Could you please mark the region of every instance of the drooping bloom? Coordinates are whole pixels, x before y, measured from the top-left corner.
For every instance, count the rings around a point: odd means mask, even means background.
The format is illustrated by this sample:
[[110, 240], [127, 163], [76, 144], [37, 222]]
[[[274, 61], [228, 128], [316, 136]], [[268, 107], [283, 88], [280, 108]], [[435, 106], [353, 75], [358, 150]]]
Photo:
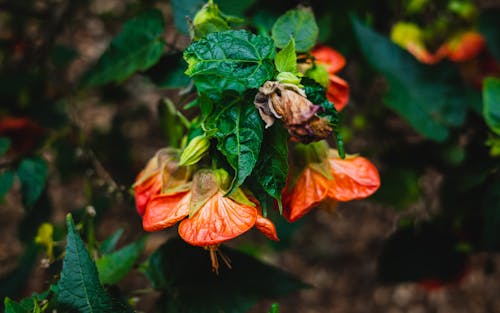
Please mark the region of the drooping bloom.
[[267, 81], [259, 90], [255, 98], [254, 103], [258, 110], [261, 117], [265, 123], [267, 128], [273, 125], [276, 119], [280, 119], [293, 139], [300, 142], [307, 143], [327, 138], [333, 130], [329, 124], [328, 120], [317, 115], [321, 107], [308, 100], [304, 91], [295, 85], [281, 83], [277, 81]]
[[374, 165], [368, 160], [362, 157], [355, 155], [347, 155], [345, 159], [341, 159], [336, 150], [330, 149], [324, 159], [320, 153], [315, 155], [321, 157], [314, 159], [308, 158], [305, 165], [294, 181], [289, 180], [283, 194], [283, 205], [284, 209], [283, 214], [286, 219], [291, 222], [295, 221], [323, 202], [330, 200], [343, 202], [358, 199], [366, 198], [375, 192], [380, 187], [380, 180], [378, 171]]
[[239, 188], [231, 196], [226, 196], [225, 186], [227, 173], [222, 171], [201, 170], [195, 173], [190, 189], [186, 190], [182, 189], [170, 193], [154, 195], [148, 203], [143, 217], [143, 226], [146, 231], [158, 231], [174, 225], [180, 221], [178, 232], [181, 238], [191, 245], [205, 247], [214, 246], [243, 234], [254, 226], [271, 239], [277, 240], [276, 230], [272, 222], [261, 215], [258, 207], [246, 197]]
[[188, 168], [178, 166], [178, 150], [171, 148], [165, 148], [158, 151], [153, 158], [149, 160], [145, 168], [139, 173], [133, 186], [134, 190], [136, 206], [137, 211], [142, 217], [148, 204], [152, 197], [168, 189], [170, 189], [182, 184], [187, 180], [188, 172]]
[[324, 66], [328, 74], [328, 84], [325, 86], [328, 100], [334, 104], [336, 110], [340, 111], [347, 105], [349, 98], [349, 93], [350, 89], [348, 83], [343, 79], [335, 75], [346, 65], [346, 61], [342, 54], [330, 47], [322, 45], [317, 45], [310, 53], [315, 58], [316, 66]]

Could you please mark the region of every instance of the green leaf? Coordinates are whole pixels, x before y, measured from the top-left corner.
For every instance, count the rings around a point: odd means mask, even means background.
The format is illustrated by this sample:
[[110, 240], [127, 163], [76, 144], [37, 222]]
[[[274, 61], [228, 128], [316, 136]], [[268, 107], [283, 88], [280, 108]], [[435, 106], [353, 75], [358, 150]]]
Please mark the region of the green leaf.
[[488, 46], [488, 49], [493, 55], [497, 61], [500, 61], [500, 29], [498, 21], [498, 17], [500, 14], [500, 8], [491, 8], [488, 9], [481, 12], [479, 19], [479, 29], [481, 33], [485, 38]]
[[[285, 186], [288, 172], [288, 133], [286, 129], [276, 122], [272, 127], [264, 131], [264, 138], [261, 150], [257, 164], [252, 174], [253, 181], [259, 184], [263, 191], [273, 198], [277, 200], [280, 210], [282, 206], [281, 199], [281, 195], [282, 191]], [[264, 211], [268, 210], [268, 201], [260, 201]], [[256, 190], [255, 196], [260, 200], [264, 195]]]
[[500, 135], [500, 79], [492, 77], [484, 79], [483, 90], [483, 97], [484, 101], [483, 110], [483, 115], [487, 124], [494, 133]]
[[4, 301], [5, 309], [5, 313], [29, 313], [33, 311], [28, 308], [26, 308], [22, 306], [14, 301], [7, 297], [6, 297]]
[[57, 295], [57, 300], [60, 305], [69, 310], [75, 310], [81, 313], [98, 313], [115, 312], [113, 309], [113, 304], [111, 299], [100, 284], [97, 269], [80, 237], [75, 228], [72, 217], [68, 214], [66, 221], [68, 230], [66, 250], [60, 279], [57, 285], [59, 291]]
[[297, 59], [295, 51], [295, 41], [293, 37], [292, 37], [284, 48], [276, 54], [275, 58], [275, 62], [276, 68], [279, 72], [286, 72], [297, 73]]
[[206, 1], [202, 0], [172, 0], [170, 1], [172, 8], [174, 20], [174, 23], [176, 27], [180, 32], [185, 34], [189, 34], [189, 30], [188, 25], [186, 19], [187, 17], [193, 19], [196, 13], [202, 8]]
[[120, 228], [114, 233], [109, 237], [103, 241], [100, 245], [99, 249], [102, 254], [108, 254], [112, 252], [115, 248], [120, 239], [124, 232], [124, 228]]
[[267, 37], [255, 35], [245, 30], [230, 30], [224, 32], [212, 33], [198, 41], [191, 44], [184, 52], [184, 58], [188, 63], [186, 74], [192, 77], [199, 93], [221, 93], [225, 90], [232, 90], [242, 93], [248, 89], [259, 88], [264, 82], [273, 78], [274, 74], [273, 60], [275, 52], [273, 41]]
[[252, 171], [258, 159], [263, 137], [263, 126], [262, 121], [254, 105], [243, 100], [254, 97], [237, 98], [226, 97], [224, 101], [230, 104], [216, 111], [207, 124], [210, 127], [217, 129], [214, 136], [218, 141], [217, 148], [226, 158], [231, 167], [235, 170], [231, 191], [242, 184]]
[[299, 8], [301, 9], [290, 10], [280, 17], [278, 19], [273, 26], [272, 31], [272, 38], [274, 39], [275, 43], [278, 48], [285, 48], [292, 37], [295, 39], [295, 49], [299, 52], [308, 52], [315, 44], [318, 36], [319, 30], [315, 20], [313, 12], [310, 8]]
[[13, 184], [14, 180], [14, 173], [11, 171], [7, 170], [1, 173], [0, 174], [0, 200], [4, 198], [5, 194], [9, 191]]
[[140, 255], [144, 247], [145, 241], [145, 236], [143, 238], [126, 246], [121, 249], [110, 254], [108, 254], [97, 260], [96, 263], [99, 275], [99, 278], [102, 284], [115, 284], [122, 280], [129, 272]]
[[226, 247], [219, 247], [220, 251], [231, 261], [232, 269], [228, 269], [221, 261], [218, 275], [212, 272], [209, 253], [202, 249], [188, 245], [177, 239], [171, 239], [151, 255], [145, 270], [149, 278], [153, 280], [153, 286], [164, 291], [162, 302], [163, 312], [176, 313], [218, 313], [222, 312], [241, 313], [246, 312], [260, 299], [279, 297], [308, 286], [289, 274], [279, 269], [263, 263], [249, 256]]
[[10, 139], [6, 137], [1, 137], [0, 140], [0, 157], [1, 157], [7, 152], [10, 147], [11, 143]]
[[23, 203], [25, 207], [30, 208], [34, 205], [39, 198], [45, 186], [48, 170], [46, 162], [40, 158], [37, 157], [33, 158], [29, 158], [23, 159], [19, 166], [17, 170], [17, 175], [21, 182]]
[[431, 66], [421, 64], [410, 54], [357, 20], [353, 17], [352, 21], [359, 45], [365, 57], [373, 68], [385, 75], [389, 85], [389, 89], [384, 98], [385, 104], [407, 120], [419, 133], [428, 138], [437, 141], [444, 141], [449, 136], [449, 128], [459, 126], [463, 124], [466, 112], [466, 95], [458, 72], [449, 64], [442, 64]]
[[137, 71], [147, 69], [159, 61], [164, 49], [164, 44], [162, 40], [164, 29], [162, 13], [156, 9], [152, 9], [126, 22], [122, 30], [112, 41], [110, 45], [101, 57], [96, 65], [83, 77], [83, 84], [86, 86], [97, 86], [112, 82], [121, 82]]

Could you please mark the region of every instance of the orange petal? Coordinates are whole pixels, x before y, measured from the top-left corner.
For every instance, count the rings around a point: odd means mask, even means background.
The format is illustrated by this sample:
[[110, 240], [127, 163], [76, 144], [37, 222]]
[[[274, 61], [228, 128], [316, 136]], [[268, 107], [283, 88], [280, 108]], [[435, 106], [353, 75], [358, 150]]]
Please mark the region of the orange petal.
[[485, 46], [485, 41], [483, 37], [478, 33], [472, 32], [466, 32], [459, 37], [451, 40], [446, 44], [449, 59], [455, 62], [461, 62], [469, 60], [475, 58], [480, 52], [484, 50]]
[[258, 213], [257, 218], [255, 223], [255, 227], [260, 231], [267, 237], [272, 240], [277, 241], [279, 241], [274, 223], [270, 220], [266, 218], [259, 214]]
[[215, 245], [238, 236], [245, 232], [255, 225], [257, 214], [257, 209], [251, 206], [238, 203], [227, 197], [224, 197], [223, 193], [219, 191], [206, 202], [193, 217], [185, 219], [180, 223], [178, 231], [181, 237], [188, 243], [195, 246], [206, 246]]
[[349, 92], [350, 88], [347, 82], [339, 77], [334, 75], [330, 75], [329, 80], [330, 82], [327, 91], [327, 96], [328, 100], [332, 102], [334, 106], [337, 111], [341, 111], [347, 104], [349, 99]]
[[329, 159], [333, 180], [330, 184], [329, 197], [339, 201], [347, 201], [355, 199], [359, 199], [367, 197], [375, 192], [380, 187], [380, 180], [378, 171], [374, 165], [367, 159], [357, 156], [359, 157], [348, 157], [343, 160], [339, 158], [331, 157]]
[[422, 63], [428, 64], [430, 65], [438, 63], [443, 57], [444, 55], [442, 49], [439, 49], [437, 53], [434, 55], [431, 53], [422, 45], [420, 43], [408, 42], [406, 46], [407, 51], [411, 54], [419, 61]]
[[162, 230], [173, 225], [187, 216], [189, 212], [189, 203], [191, 196], [191, 192], [182, 192], [171, 195], [159, 195], [155, 196], [150, 200], [143, 216], [143, 226], [144, 230], [149, 232]]
[[329, 188], [329, 181], [323, 175], [308, 167], [306, 167], [297, 180], [292, 190], [289, 191], [285, 190], [283, 197], [283, 204], [284, 208], [283, 215], [288, 221], [293, 222], [300, 218], [327, 197]]
[[[161, 170], [157, 170], [152, 176], [141, 183], [134, 188], [135, 198], [135, 202], [137, 211], [142, 217], [143, 216], [147, 206], [150, 199], [161, 192], [162, 184]], [[136, 181], [139, 181], [144, 172], [141, 172], [137, 177]]]
[[310, 53], [315, 58], [316, 62], [326, 65], [327, 71], [331, 74], [335, 73], [342, 69], [346, 65], [346, 61], [342, 54], [330, 47], [322, 45], [317, 45]]

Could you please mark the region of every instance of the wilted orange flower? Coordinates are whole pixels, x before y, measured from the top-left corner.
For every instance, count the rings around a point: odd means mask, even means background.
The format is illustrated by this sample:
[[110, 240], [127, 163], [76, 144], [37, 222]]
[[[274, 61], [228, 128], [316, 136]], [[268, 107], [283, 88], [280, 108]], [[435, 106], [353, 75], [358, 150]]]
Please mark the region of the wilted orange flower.
[[380, 180], [378, 172], [375, 166], [368, 160], [362, 157], [354, 155], [347, 155], [345, 159], [341, 159], [336, 150], [330, 149], [326, 160], [307, 164], [300, 173], [293, 185], [289, 182], [285, 188], [283, 195], [283, 205], [284, 209], [283, 214], [288, 221], [292, 222], [297, 220], [307, 213], [314, 207], [327, 200], [342, 201], [347, 201], [365, 198], [374, 193], [380, 187]]
[[481, 52], [485, 49], [486, 44], [484, 39], [481, 34], [472, 31], [468, 31], [456, 36], [448, 41], [439, 48], [436, 55], [441, 55], [445, 56], [449, 59], [454, 62], [462, 62], [470, 60], [474, 58]]
[[338, 72], [345, 66], [346, 62], [345, 58], [337, 51], [327, 46], [321, 45], [317, 45], [310, 53], [314, 57], [317, 64], [325, 66], [328, 73], [329, 81], [327, 88], [327, 97], [334, 105], [337, 111], [341, 111], [347, 104], [349, 99], [349, 86], [347, 82], [341, 78], [335, 75]]
[[[254, 226], [271, 239], [278, 240], [275, 227], [272, 222], [262, 216], [258, 207], [246, 197], [246, 196], [239, 188], [231, 196], [226, 196], [224, 188], [224, 178], [219, 178], [220, 171], [200, 170], [194, 176], [190, 191], [180, 191], [169, 194], [160, 194], [152, 197], [148, 204], [143, 217], [143, 226], [146, 231], [158, 231], [174, 225], [181, 220], [178, 231], [180, 236], [188, 243], [195, 246], [214, 246], [243, 234]], [[224, 171], [221, 176], [227, 175]]]

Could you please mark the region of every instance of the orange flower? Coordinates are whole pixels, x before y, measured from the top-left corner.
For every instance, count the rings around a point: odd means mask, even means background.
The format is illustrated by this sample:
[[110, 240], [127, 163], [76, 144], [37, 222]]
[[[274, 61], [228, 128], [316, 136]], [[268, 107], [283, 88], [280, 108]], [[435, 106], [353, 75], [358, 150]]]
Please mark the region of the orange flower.
[[171, 148], [165, 148], [158, 151], [153, 158], [151, 158], [145, 168], [139, 173], [133, 186], [134, 190], [136, 207], [137, 211], [142, 217], [148, 204], [152, 197], [161, 193], [168, 189], [172, 189], [178, 187], [186, 183], [187, 177], [189, 174], [189, 167], [178, 167], [178, 150]]
[[292, 222], [297, 220], [307, 213], [314, 207], [327, 200], [342, 201], [346, 201], [365, 198], [374, 193], [380, 187], [380, 180], [378, 172], [375, 166], [368, 160], [362, 157], [354, 155], [348, 155], [345, 160], [340, 158], [336, 150], [330, 149], [326, 160], [308, 163], [301, 172], [293, 185], [287, 184], [283, 193], [284, 216], [288, 221]]
[[194, 175], [191, 190], [174, 192], [170, 194], [160, 194], [153, 197], [149, 202], [143, 216], [143, 226], [146, 231], [157, 231], [172, 226], [181, 221], [178, 231], [181, 238], [191, 245], [208, 247], [217, 245], [227, 240], [237, 237], [255, 226], [268, 237], [274, 240], [278, 240], [275, 228], [272, 222], [261, 215], [258, 207], [248, 199], [239, 188], [231, 196], [226, 196], [224, 189], [227, 173], [220, 171], [200, 170]]
[[21, 155], [27, 153], [40, 144], [40, 139], [45, 135], [45, 130], [40, 126], [29, 118], [23, 117], [3, 116], [5, 117], [0, 117], [0, 137], [8, 137], [11, 141], [11, 147], [8, 152], [17, 155]]
[[338, 72], [345, 66], [346, 62], [345, 58], [337, 51], [327, 46], [317, 45], [310, 53], [315, 59], [316, 64], [324, 66], [328, 73], [329, 83], [327, 87], [327, 97], [334, 105], [337, 111], [341, 111], [347, 104], [349, 99], [349, 86], [347, 82], [341, 78], [335, 75]]
[[446, 55], [451, 61], [456, 62], [462, 62], [470, 60], [474, 58], [481, 52], [485, 49], [486, 46], [485, 41], [481, 34], [472, 31], [468, 31], [452, 38], [442, 46], [439, 49], [437, 53], [439, 55]]

